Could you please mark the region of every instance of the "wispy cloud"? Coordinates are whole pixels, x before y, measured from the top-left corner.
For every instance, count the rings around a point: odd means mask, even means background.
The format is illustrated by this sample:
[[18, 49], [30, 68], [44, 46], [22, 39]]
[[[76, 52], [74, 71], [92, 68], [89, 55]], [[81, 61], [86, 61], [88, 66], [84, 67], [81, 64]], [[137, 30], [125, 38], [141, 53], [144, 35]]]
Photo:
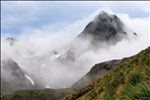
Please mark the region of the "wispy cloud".
[[[150, 22], [149, 17], [149, 2], [117, 2], [113, 1], [109, 2], [97, 1], [37, 1], [39, 2], [31, 1], [2, 1], [2, 33], [9, 33], [6, 37], [13, 34], [20, 42], [13, 48], [6, 46], [3, 42], [1, 46], [2, 48], [3, 59], [5, 54], [11, 58], [19, 64], [22, 69], [25, 67], [43, 79], [44, 84], [47, 84], [52, 87], [68, 86], [72, 84], [82, 76], [96, 63], [104, 61], [113, 59], [117, 59], [133, 55], [144, 49], [149, 45], [148, 41], [150, 36], [149, 27]], [[115, 46], [111, 46], [106, 49], [102, 49], [96, 52], [92, 51], [88, 51], [81, 55], [76, 63], [71, 65], [74, 67], [60, 65], [53, 61], [54, 57], [50, 56], [50, 54], [53, 50], [62, 48], [69, 44], [84, 28], [101, 10], [101, 8], [105, 8], [107, 12], [116, 14], [126, 25], [129, 29], [138, 34], [138, 38], [132, 39], [129, 41], [125, 40], [118, 42]], [[47, 58], [43, 63], [39, 62], [42, 60], [36, 60], [28, 61], [26, 57], [30, 57], [30, 54], [36, 54], [33, 56], [46, 56]], [[40, 71], [36, 66], [46, 66]], [[82, 71], [81, 69], [82, 64]]]
[[[99, 9], [85, 17], [75, 21], [63, 24], [58, 23], [46, 25], [40, 28], [28, 28], [28, 30], [25, 30], [20, 34], [17, 37], [19, 40], [14, 47], [11, 47], [7, 46], [2, 40], [2, 54], [3, 54], [1, 58], [3, 59], [6, 55], [11, 58], [19, 64], [22, 69], [26, 68], [27, 69], [28, 69], [32, 72], [38, 77], [40, 77], [40, 82], [42, 78], [43, 79], [42, 81], [45, 85], [49, 85], [51, 87], [57, 87], [55, 88], [66, 86], [70, 86], [76, 81], [88, 72], [93, 65], [100, 62], [115, 59], [120, 59], [124, 57], [128, 57], [136, 54], [142, 50], [148, 47], [149, 43], [148, 44], [149, 38], [149, 17], [143, 18], [137, 17], [139, 18], [134, 18], [130, 17], [130, 15], [126, 13], [115, 13], [125, 24], [129, 29], [138, 34], [137, 38], [130, 37], [132, 38], [129, 40], [124, 39], [116, 44], [107, 48], [103, 48], [99, 50], [96, 52], [92, 50], [90, 50], [84, 53], [78, 58], [76, 62], [71, 64], [71, 66], [67, 65], [66, 66], [58, 63], [54, 61], [55, 57], [55, 56], [51, 55], [53, 51], [55, 51], [57, 48], [59, 52], [66, 50], [66, 46], [68, 46], [75, 37], [84, 29], [85, 25], [91, 21], [102, 9]], [[104, 10], [110, 13], [114, 13], [111, 9], [105, 8]], [[30, 57], [31, 57], [31, 59], [26, 59]], [[34, 56], [32, 59], [31, 55]]]

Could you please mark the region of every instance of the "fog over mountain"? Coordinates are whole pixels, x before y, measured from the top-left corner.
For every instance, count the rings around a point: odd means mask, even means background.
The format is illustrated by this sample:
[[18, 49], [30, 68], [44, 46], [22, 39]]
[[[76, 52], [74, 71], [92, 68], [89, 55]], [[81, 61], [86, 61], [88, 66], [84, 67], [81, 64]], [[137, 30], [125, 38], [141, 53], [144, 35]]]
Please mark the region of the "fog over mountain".
[[35, 89], [35, 85], [34, 84], [30, 84], [32, 83], [27, 79], [25, 74], [18, 65], [17, 63], [10, 59], [6, 59], [8, 60], [4, 60], [0, 63], [2, 64], [1, 83], [1, 95], [6, 95], [11, 93], [17, 90], [24, 89]]
[[[131, 18], [126, 14], [113, 14], [112, 10], [106, 9], [103, 12], [103, 9], [99, 9], [92, 14], [85, 18], [77, 21], [72, 24], [67, 25], [63, 28], [57, 29], [52, 29], [56, 31], [51, 31], [48, 26], [40, 29], [32, 29], [28, 30], [21, 34], [14, 40], [8, 41], [12, 38], [1, 38], [1, 45], [1, 62], [5, 62], [10, 59], [19, 66], [19, 68], [23, 71], [24, 75], [29, 76], [25, 78], [31, 83], [32, 87], [34, 81], [34, 84], [38, 84], [40, 88], [64, 88], [72, 86], [72, 85], [89, 71], [94, 64], [105, 61], [115, 59], [119, 59], [133, 55], [144, 49], [149, 45], [148, 22], [149, 18]], [[2, 79], [11, 77], [8, 70], [6, 70], [6, 64], [2, 64], [2, 71], [5, 71], [5, 73], [2, 73]]]
[[115, 44], [123, 39], [125, 39], [130, 38], [127, 36], [134, 36], [135, 39], [137, 35], [137, 34], [133, 32], [128, 31], [130, 30], [125, 30], [125, 26], [119, 18], [115, 15], [110, 15], [107, 13], [103, 11], [102, 11], [90, 22], [88, 24], [85, 28], [75, 39], [68, 50], [62, 55], [61, 56], [62, 59], [67, 59], [67, 61], [70, 60], [74, 60], [83, 53], [91, 49], [95, 51], [101, 49], [99, 48], [108, 47], [112, 45], [116, 45]]

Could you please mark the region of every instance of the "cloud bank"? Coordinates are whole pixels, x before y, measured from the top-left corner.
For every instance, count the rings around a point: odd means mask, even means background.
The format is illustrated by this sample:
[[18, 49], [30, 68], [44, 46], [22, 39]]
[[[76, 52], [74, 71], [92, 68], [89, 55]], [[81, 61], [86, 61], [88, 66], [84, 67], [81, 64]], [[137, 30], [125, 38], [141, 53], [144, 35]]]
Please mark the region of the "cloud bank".
[[85, 52], [74, 62], [69, 65], [64, 65], [55, 61], [56, 58], [60, 55], [67, 50], [70, 44], [73, 40], [85, 27], [88, 23], [94, 19], [96, 15], [98, 15], [100, 11], [104, 10], [110, 14], [114, 14], [112, 10], [107, 8], [102, 8], [104, 9], [99, 9], [95, 11], [95, 12], [84, 18], [73, 22], [74, 23], [68, 23], [43, 26], [42, 28], [36, 29], [29, 29], [25, 30], [16, 37], [17, 41], [14, 46], [12, 46], [8, 45], [4, 38], [2, 38], [1, 48], [2, 48], [1, 52], [1, 56], [2, 60], [0, 61], [10, 58], [17, 62], [21, 68], [23, 70], [30, 76], [36, 76], [39, 80], [45, 87], [58, 88], [70, 87], [72, 84], [78, 80], [89, 71], [92, 66], [97, 63], [114, 59], [122, 59], [122, 58], [131, 56], [136, 54], [149, 46], [149, 18], [132, 18], [127, 14], [122, 13], [118, 13], [116, 14], [123, 22], [127, 27], [127, 29], [129, 29], [132, 31], [137, 33], [138, 37], [134, 38], [132, 37], [128, 40], [125, 39], [112, 46], [110, 46], [106, 48], [102, 48], [96, 51], [97, 52], [90, 50]]

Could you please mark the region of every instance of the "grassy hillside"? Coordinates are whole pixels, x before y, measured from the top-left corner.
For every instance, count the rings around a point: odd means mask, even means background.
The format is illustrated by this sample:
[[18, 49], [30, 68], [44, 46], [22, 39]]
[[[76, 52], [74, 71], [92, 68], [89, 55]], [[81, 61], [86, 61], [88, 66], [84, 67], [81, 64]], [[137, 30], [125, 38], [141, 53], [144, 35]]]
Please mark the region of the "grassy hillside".
[[94, 65], [89, 72], [78, 81], [73, 84], [71, 88], [78, 89], [83, 88], [85, 86], [90, 84], [98, 79], [103, 75], [113, 68], [113, 67], [118, 65], [120, 63], [127, 59], [128, 58], [123, 58], [125, 59], [118, 60], [114, 59], [116, 60], [112, 60], [99, 63]]
[[129, 58], [120, 64], [113, 68], [95, 82], [81, 89], [80, 89], [72, 94], [67, 96], [62, 99], [65, 100], [72, 100], [76, 99], [81, 100], [150, 100], [150, 47], [134, 56]]

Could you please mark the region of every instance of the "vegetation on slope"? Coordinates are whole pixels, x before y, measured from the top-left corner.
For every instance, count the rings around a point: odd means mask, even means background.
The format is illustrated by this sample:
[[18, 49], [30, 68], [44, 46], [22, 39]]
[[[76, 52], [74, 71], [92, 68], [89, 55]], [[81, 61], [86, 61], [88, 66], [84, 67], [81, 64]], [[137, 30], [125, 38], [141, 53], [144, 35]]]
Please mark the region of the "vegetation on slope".
[[56, 90], [52, 89], [44, 89], [42, 90], [19, 90], [15, 92], [10, 95], [4, 96], [0, 99], [3, 100], [59, 100], [65, 96], [73, 92], [73, 90], [71, 89], [60, 89]]
[[113, 68], [95, 82], [89, 85], [84, 87], [85, 88], [80, 89], [72, 94], [69, 95], [63, 98], [63, 100], [76, 100], [74, 99], [83, 100], [125, 100], [150, 100], [150, 58], [150, 46], [148, 49], [144, 50], [138, 54], [134, 56], [129, 58], [120, 64]]
[[78, 89], [83, 88], [85, 86], [90, 84], [95, 81], [99, 78], [106, 73], [115, 66], [122, 62], [126, 59], [128, 58], [123, 58], [125, 59], [117, 60], [112, 60], [99, 63], [94, 65], [89, 72], [78, 81], [73, 84], [71, 88]]

